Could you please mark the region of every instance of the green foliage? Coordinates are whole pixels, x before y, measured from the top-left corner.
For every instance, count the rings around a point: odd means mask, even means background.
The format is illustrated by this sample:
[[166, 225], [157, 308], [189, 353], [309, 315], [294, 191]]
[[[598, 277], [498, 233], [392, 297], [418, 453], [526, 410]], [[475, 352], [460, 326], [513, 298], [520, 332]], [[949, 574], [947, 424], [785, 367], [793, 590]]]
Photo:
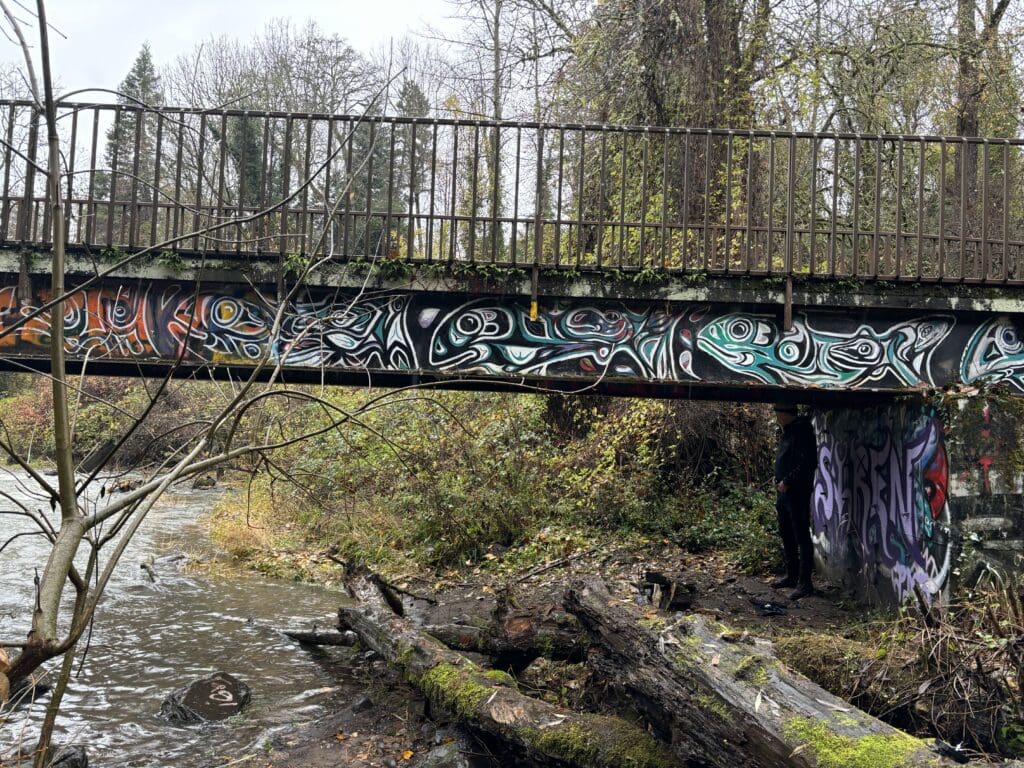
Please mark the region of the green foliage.
[[[528, 395], [435, 392], [413, 398], [403, 397], [359, 417], [364, 428], [349, 426], [328, 433], [275, 459], [304, 485], [301, 493], [280, 484], [272, 506], [284, 525], [292, 526], [318, 546], [333, 546], [350, 558], [367, 560], [386, 570], [414, 563], [441, 569], [469, 564], [501, 569], [526, 566], [610, 539], [645, 537], [668, 538], [696, 551], [724, 547], [745, 567], [756, 571], [770, 564], [777, 548], [769, 496], [747, 488], [770, 471], [770, 437], [763, 414], [749, 406], [720, 405], [595, 398], [551, 399]], [[362, 391], [336, 389], [327, 395], [344, 411], [356, 412], [367, 395]], [[308, 428], [319, 417], [313, 408], [297, 408], [290, 417]], [[709, 435], [706, 424], [715, 417], [722, 427]], [[500, 561], [493, 558], [512, 547]], [[257, 497], [270, 489], [256, 488]]]
[[691, 499], [672, 500], [667, 506], [665, 519], [673, 521], [676, 540], [687, 550], [696, 552], [712, 550], [729, 550], [739, 566], [749, 572], [758, 573], [775, 570], [781, 563], [773, 492], [728, 483], [717, 494], [705, 489], [699, 503], [693, 504]]
[[184, 270], [184, 261], [180, 253], [169, 251], [161, 251], [158, 255], [156, 259], [157, 264], [174, 274], [181, 274]]

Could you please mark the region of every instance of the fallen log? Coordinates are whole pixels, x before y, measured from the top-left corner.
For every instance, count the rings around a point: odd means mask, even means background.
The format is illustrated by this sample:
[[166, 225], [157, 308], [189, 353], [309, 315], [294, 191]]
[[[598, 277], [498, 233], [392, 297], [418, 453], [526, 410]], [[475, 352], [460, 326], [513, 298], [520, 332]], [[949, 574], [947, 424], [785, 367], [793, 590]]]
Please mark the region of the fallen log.
[[327, 631], [329, 632], [313, 631], [283, 630], [282, 633], [289, 638], [298, 642], [303, 645], [324, 646], [353, 646], [357, 641], [356, 634], [349, 632]]
[[441, 623], [426, 623], [423, 630], [453, 650], [474, 651], [498, 658], [504, 663], [528, 662], [541, 656], [554, 660], [580, 661], [583, 657], [587, 646], [586, 636], [575, 617], [560, 610], [539, 613], [525, 610], [515, 610], [500, 616], [479, 616], [469, 620], [448, 621]]
[[413, 593], [400, 586], [389, 583], [376, 574], [371, 573], [364, 578], [377, 588], [395, 615], [408, 617], [429, 634], [454, 650], [484, 654], [495, 658], [497, 666], [504, 668], [524, 666], [539, 656], [553, 660], [579, 662], [587, 649], [587, 638], [575, 617], [565, 611], [561, 604], [564, 589], [533, 591], [520, 595], [509, 589], [492, 593], [476, 592], [450, 597], [441, 602], [429, 595]]
[[684, 761], [640, 727], [615, 717], [576, 712], [525, 696], [516, 690], [512, 678], [504, 672], [485, 670], [413, 626], [410, 620], [396, 616], [373, 586], [364, 582], [356, 591], [363, 605], [339, 610], [339, 625], [356, 633], [362, 644], [376, 652], [394, 666], [435, 705], [461, 718], [466, 724], [503, 741], [530, 757], [553, 764], [583, 768], [674, 768], [684, 766]]
[[598, 675], [633, 700], [671, 744], [676, 753], [719, 768], [901, 768], [956, 765], [931, 749], [927, 743], [898, 730], [849, 705], [788, 668], [774, 656], [767, 641], [735, 642], [736, 633], [696, 615], [672, 621], [651, 620], [633, 605], [614, 598], [598, 578], [575, 583], [566, 595], [566, 609], [575, 614], [603, 651], [588, 658]]

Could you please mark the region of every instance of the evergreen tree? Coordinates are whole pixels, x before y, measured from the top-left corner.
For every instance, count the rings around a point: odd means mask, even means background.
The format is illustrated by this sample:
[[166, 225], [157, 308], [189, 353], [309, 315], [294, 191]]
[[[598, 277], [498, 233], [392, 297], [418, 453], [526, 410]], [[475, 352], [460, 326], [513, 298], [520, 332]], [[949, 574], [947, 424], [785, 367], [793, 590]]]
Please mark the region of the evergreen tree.
[[[98, 177], [97, 188], [104, 197], [113, 192], [113, 200], [130, 201], [134, 176], [138, 177], [136, 188], [139, 198], [143, 200], [152, 196], [152, 189], [147, 185], [153, 178], [156, 160], [156, 116], [146, 112], [146, 108], [159, 107], [163, 100], [160, 78], [156, 72], [148, 43], [142, 47], [127, 75], [119, 86], [118, 104], [123, 106], [106, 136], [105, 162], [111, 173]], [[115, 183], [111, 183], [111, 177], [116, 177]]]
[[[396, 204], [411, 216], [418, 214], [420, 192], [429, 185], [430, 159], [430, 133], [427, 126], [398, 125], [396, 129], [395, 160]], [[421, 87], [414, 80], [408, 79], [402, 83], [396, 107], [398, 114], [403, 117], [423, 118], [429, 114], [429, 102]], [[393, 229], [404, 223], [405, 229], [397, 234], [397, 240], [402, 241], [408, 237], [409, 220], [405, 218], [393, 222]], [[408, 249], [410, 244], [404, 243], [403, 256]], [[413, 244], [417, 249], [422, 250], [422, 245]], [[413, 221], [412, 227], [415, 232], [416, 226]]]

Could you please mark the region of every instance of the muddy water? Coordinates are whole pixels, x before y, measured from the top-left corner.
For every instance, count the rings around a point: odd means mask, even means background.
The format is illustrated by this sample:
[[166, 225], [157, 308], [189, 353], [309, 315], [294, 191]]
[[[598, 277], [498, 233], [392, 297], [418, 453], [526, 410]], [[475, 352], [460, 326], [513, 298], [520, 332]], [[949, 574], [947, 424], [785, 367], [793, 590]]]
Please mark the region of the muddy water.
[[[319, 588], [243, 577], [213, 578], [182, 573], [170, 554], [193, 550], [205, 540], [196, 518], [217, 500], [220, 491], [177, 489], [153, 510], [124, 558], [97, 615], [88, 655], [66, 696], [55, 742], [86, 745], [92, 766], [215, 766], [248, 754], [270, 734], [295, 722], [306, 720], [351, 699], [360, 692], [360, 685], [351, 675], [348, 649], [303, 650], [279, 633], [280, 628], [306, 625], [318, 616], [326, 626], [342, 599], [338, 593]], [[176, 687], [215, 671], [228, 671], [252, 687], [253, 702], [245, 713], [222, 723], [184, 728], [170, 725], [158, 717], [162, 699]], [[0, 555], [0, 639], [23, 638], [29, 623], [33, 570], [44, 562], [46, 550], [40, 537], [20, 537]], [[0, 717], [0, 765], [10, 761], [18, 743], [26, 743], [42, 718], [45, 700]], [[47, 511], [49, 506], [30, 496], [24, 475], [0, 474], [0, 490]], [[0, 516], [0, 532], [15, 532], [9, 518]], [[154, 582], [140, 565], [153, 562]]]

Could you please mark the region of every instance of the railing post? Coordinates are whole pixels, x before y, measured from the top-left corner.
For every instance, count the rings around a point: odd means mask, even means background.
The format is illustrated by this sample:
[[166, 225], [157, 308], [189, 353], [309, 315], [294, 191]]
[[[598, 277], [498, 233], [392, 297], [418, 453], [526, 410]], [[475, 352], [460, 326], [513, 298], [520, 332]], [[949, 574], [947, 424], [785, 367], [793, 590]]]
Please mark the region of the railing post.
[[533, 265], [539, 265], [542, 257], [543, 217], [543, 191], [544, 187], [543, 180], [543, 160], [544, 142], [543, 129], [538, 125], [537, 132], [536, 190], [535, 195], [535, 225]]
[[537, 145], [535, 217], [534, 252], [533, 264], [531, 272], [531, 287], [530, 320], [536, 320], [538, 316], [539, 267], [542, 257], [543, 217], [543, 158], [544, 144], [543, 129], [538, 125], [537, 132]]
[[790, 136], [788, 142], [789, 148], [787, 162], [787, 192], [786, 215], [786, 243], [784, 272], [787, 276], [791, 276], [793, 272], [794, 244], [795, 230], [794, 212], [795, 200], [795, 164], [796, 140], [795, 136]]
[[30, 222], [33, 215], [34, 203], [34, 189], [38, 148], [38, 140], [39, 118], [38, 114], [34, 112], [29, 133], [23, 202], [20, 208], [16, 226], [15, 239], [21, 243], [27, 242], [31, 234], [30, 229]]

